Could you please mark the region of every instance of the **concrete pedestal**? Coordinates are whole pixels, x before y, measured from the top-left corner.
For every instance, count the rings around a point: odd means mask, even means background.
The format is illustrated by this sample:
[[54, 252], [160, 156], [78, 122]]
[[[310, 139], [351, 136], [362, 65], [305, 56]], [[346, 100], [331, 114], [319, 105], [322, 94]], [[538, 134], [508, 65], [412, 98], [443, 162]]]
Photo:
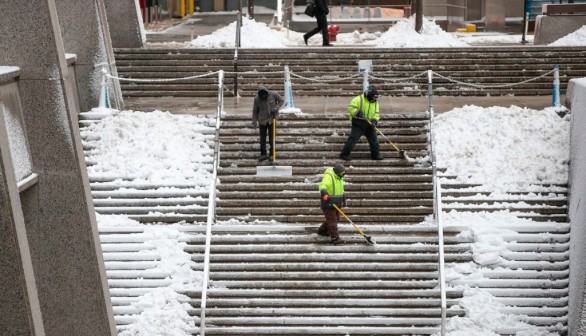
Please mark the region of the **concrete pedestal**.
[[[78, 127], [71, 115], [75, 103], [73, 95], [65, 84], [69, 77], [54, 0], [13, 0], [0, 2], [0, 64], [20, 67], [20, 75], [18, 83], [33, 172], [38, 174], [38, 183], [20, 193], [20, 199], [38, 295], [45, 334], [52, 336], [74, 335], [99, 336], [116, 334], [103, 260]], [[21, 331], [16, 330], [2, 335], [21, 335]], [[3, 277], [14, 278], [18, 274], [3, 274]], [[77, 29], [84, 29], [81, 24]]]
[[485, 18], [485, 31], [497, 31], [504, 30], [505, 26], [506, 11], [507, 5], [507, 0], [484, 0]]
[[[99, 105], [102, 74], [101, 69], [105, 68], [112, 72], [111, 67], [115, 72], [115, 66], [109, 66], [115, 63], [113, 52], [111, 52], [111, 42], [109, 36], [105, 36], [102, 25], [108, 25], [107, 21], [101, 20], [99, 8], [103, 5], [102, 0], [56, 0], [57, 9], [64, 46], [66, 52], [75, 54], [77, 58], [75, 63], [81, 111], [88, 111]], [[112, 106], [116, 108], [121, 108], [121, 96], [120, 87], [118, 81], [112, 81], [110, 89]]]
[[146, 38], [144, 27], [137, 0], [104, 0], [107, 16], [112, 44], [113, 48], [143, 48]]

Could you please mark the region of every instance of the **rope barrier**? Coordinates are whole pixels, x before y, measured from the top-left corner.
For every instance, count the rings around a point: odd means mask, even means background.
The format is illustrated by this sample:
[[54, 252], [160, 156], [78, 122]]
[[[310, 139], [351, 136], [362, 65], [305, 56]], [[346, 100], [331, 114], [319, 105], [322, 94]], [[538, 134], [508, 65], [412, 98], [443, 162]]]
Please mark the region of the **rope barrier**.
[[201, 75], [192, 76], [188, 77], [177, 78], [159, 79], [141, 79], [125, 78], [121, 77], [113, 76], [109, 74], [105, 74], [105, 76], [112, 79], [116, 79], [120, 81], [133, 82], [169, 82], [185, 80], [192, 79], [208, 77], [210, 77], [219, 73], [219, 71], [215, 71], [217, 72], [212, 72]]
[[405, 81], [417, 78], [422, 76], [426, 76], [427, 75], [427, 71], [424, 71], [420, 73], [410, 77], [394, 79], [390, 78], [385, 78], [373, 76], [370, 76], [370, 78], [375, 79], [382, 80], [380, 81], [387, 82], [387, 81], [396, 82]]
[[436, 72], [434, 72], [434, 74], [441, 78], [445, 79], [454, 83], [456, 83], [462, 85], [469, 86], [481, 89], [490, 88], [501, 88], [510, 87], [530, 82], [537, 80], [546, 76], [549, 75], [555, 71], [553, 70], [550, 71], [537, 77], [532, 78], [527, 80], [515, 83], [506, 84], [500, 85], [479, 85], [471, 83], [468, 83], [456, 80], [449, 77], [444, 76]]
[[[446, 76], [440, 74], [434, 71], [433, 74], [450, 82], [479, 89], [502, 88], [511, 87], [531, 82], [542, 78], [551, 74], [555, 71], [552, 70], [539, 76], [515, 83], [511, 83], [499, 85], [483, 85], [465, 82]], [[214, 76], [220, 72], [216, 71], [204, 74], [179, 78], [155, 79], [140, 79], [119, 77], [106, 73], [104, 75], [109, 78], [127, 82], [147, 83], [154, 82], [171, 82], [210, 77]], [[328, 83], [344, 81], [358, 78], [363, 74], [358, 74], [347, 77], [339, 78], [314, 77], [305, 77], [290, 71], [290, 75], [296, 78], [302, 79], [313, 82], [322, 83]], [[427, 75], [427, 70], [410, 77], [400, 78], [387, 78], [374, 76], [370, 76], [370, 78], [382, 81], [384, 83], [394, 83], [407, 81]], [[258, 75], [271, 74], [284, 74], [284, 71], [261, 72], [257, 71], [235, 72], [226, 72], [223, 74], [230, 75], [239, 75], [254, 74]]]
[[[362, 76], [361, 74], [354, 75], [349, 77], [341, 78], [333, 78], [328, 80], [326, 79], [317, 79], [305, 77], [296, 74], [292, 72], [291, 71], [291, 75], [297, 78], [308, 80], [314, 82], [320, 82], [327, 83], [339, 81], [347, 80], [356, 78]], [[323, 77], [314, 77], [317, 78], [325, 78]]]

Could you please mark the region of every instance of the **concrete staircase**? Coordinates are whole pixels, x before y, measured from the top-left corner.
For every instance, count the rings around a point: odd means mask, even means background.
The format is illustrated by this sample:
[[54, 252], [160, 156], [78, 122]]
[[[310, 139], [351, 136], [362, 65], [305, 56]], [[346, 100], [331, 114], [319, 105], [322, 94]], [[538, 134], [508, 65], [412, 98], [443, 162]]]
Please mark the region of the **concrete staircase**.
[[[378, 245], [370, 246], [344, 220], [339, 226], [347, 243], [342, 246], [330, 246], [328, 238], [317, 236], [316, 231], [323, 218], [319, 205], [318, 185], [325, 169], [340, 161], [338, 156], [350, 130], [350, 125], [346, 115], [287, 115], [278, 120], [277, 141], [277, 160], [279, 164], [293, 166], [293, 177], [259, 177], [255, 175], [258, 155], [258, 133], [249, 127], [249, 116], [229, 115], [224, 119], [220, 135], [221, 170], [216, 217], [224, 225], [215, 228], [212, 258], [213, 269], [208, 304], [206, 334], [213, 335], [428, 335], [438, 331], [440, 320], [437, 261], [438, 241], [435, 227], [415, 226], [433, 212], [432, 177], [429, 166], [417, 166], [399, 157], [388, 144], [380, 144], [385, 161], [371, 161], [368, 146], [364, 140], [355, 148], [345, 186], [350, 200], [346, 213], [375, 239]], [[412, 156], [426, 156], [429, 115], [425, 113], [385, 115], [381, 130]], [[470, 262], [471, 256], [466, 247], [453, 244], [446, 248], [449, 261]], [[462, 293], [456, 290], [449, 293], [450, 304], [454, 304]], [[461, 309], [450, 310], [450, 316], [462, 314]], [[450, 242], [459, 242], [452, 234], [448, 233]]]
[[[346, 115], [285, 115], [279, 120], [277, 134], [278, 164], [293, 166], [293, 176], [288, 178], [255, 177], [258, 152], [258, 133], [249, 127], [249, 117], [229, 114], [223, 118], [220, 136], [220, 164], [215, 226], [212, 235], [210, 277], [206, 314], [207, 335], [430, 335], [439, 331], [440, 320], [437, 255], [438, 241], [436, 227], [418, 224], [433, 213], [432, 174], [430, 166], [405, 162], [380, 139], [384, 161], [371, 161], [365, 138], [353, 151], [346, 187], [350, 201], [346, 213], [376, 241], [377, 245], [369, 246], [343, 218], [339, 228], [347, 244], [335, 246], [315, 233], [322, 220], [317, 188], [324, 169], [339, 161], [338, 156], [350, 129]], [[445, 182], [443, 196], [444, 210], [493, 211], [506, 208], [543, 223], [529, 228], [516, 228], [506, 237], [508, 250], [500, 267], [484, 267], [482, 279], [454, 279], [448, 291], [448, 317], [465, 315], [464, 310], [457, 306], [465, 285], [483, 288], [507, 306], [504, 313], [526, 314], [528, 323], [565, 333], [567, 316], [569, 227], [565, 222], [566, 195], [561, 185], [555, 193], [519, 190], [517, 200], [488, 199], [489, 192], [474, 186]], [[205, 235], [204, 222], [207, 197], [182, 185], [156, 192], [157, 187], [111, 178], [90, 177], [96, 212], [122, 214], [146, 223], [171, 223], [186, 220], [178, 228], [183, 234], [180, 239], [196, 263], [195, 270], [202, 270]], [[101, 228], [100, 233], [117, 326], [122, 331], [142, 310], [131, 305], [145, 292], [168, 285], [168, 274], [154, 268], [159, 257], [153, 250], [142, 226]], [[427, 148], [429, 115], [425, 113], [383, 115], [381, 131], [412, 157], [424, 157], [429, 154]], [[449, 267], [474, 263], [474, 235], [466, 234], [467, 228], [451, 227], [444, 230], [446, 262]], [[201, 291], [184, 292], [195, 327], [188, 332], [198, 334]], [[85, 150], [89, 152], [97, 139], [84, 139]], [[501, 330], [502, 335], [514, 334], [514, 330]]]
[[[128, 78], [157, 80], [188, 77], [223, 70], [233, 74], [226, 74], [225, 83], [226, 95], [234, 95], [234, 72], [238, 72], [238, 95], [243, 96], [253, 96], [261, 84], [271, 87], [282, 87], [284, 66], [288, 65], [293, 74], [292, 80], [294, 96], [333, 96], [356, 95], [356, 87], [361, 87], [362, 77], [358, 76], [358, 60], [373, 60], [373, 71], [370, 83], [378, 87], [383, 95], [396, 96], [421, 96], [427, 94], [427, 77], [421, 73], [430, 69], [438, 74], [465, 83], [470, 83], [487, 87], [478, 88], [434, 77], [434, 96], [551, 95], [553, 75], [513, 86], [507, 85], [530, 80], [549, 72], [557, 63], [560, 67], [560, 77], [562, 94], [571, 78], [586, 76], [586, 50], [578, 47], [493, 47], [422, 49], [345, 48], [290, 48], [277, 50], [271, 49], [239, 49], [238, 62], [234, 62], [234, 50], [228, 49], [119, 49], [115, 50], [119, 76]], [[207, 78], [167, 82], [138, 83], [120, 82], [124, 97], [216, 97], [216, 78]]]

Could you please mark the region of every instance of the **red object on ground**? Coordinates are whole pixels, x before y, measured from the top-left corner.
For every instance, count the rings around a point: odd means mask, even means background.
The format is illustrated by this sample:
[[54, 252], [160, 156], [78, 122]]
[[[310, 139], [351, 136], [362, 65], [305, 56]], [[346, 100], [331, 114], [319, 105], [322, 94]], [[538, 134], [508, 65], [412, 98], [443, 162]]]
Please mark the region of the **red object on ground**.
[[336, 41], [336, 37], [339, 31], [339, 26], [335, 25], [330, 25], [328, 28], [329, 41], [331, 42], [335, 42]]

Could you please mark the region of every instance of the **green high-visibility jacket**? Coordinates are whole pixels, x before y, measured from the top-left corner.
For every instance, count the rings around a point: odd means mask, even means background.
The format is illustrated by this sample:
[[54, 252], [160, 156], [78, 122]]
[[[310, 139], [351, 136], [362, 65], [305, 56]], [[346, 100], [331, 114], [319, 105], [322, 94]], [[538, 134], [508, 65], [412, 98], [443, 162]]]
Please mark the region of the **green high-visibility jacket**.
[[318, 190], [326, 189], [329, 195], [333, 197], [340, 197], [344, 195], [344, 180], [335, 174], [333, 168], [326, 169]]
[[364, 94], [354, 97], [351, 101], [348, 110], [350, 121], [358, 110], [362, 110], [363, 114], [365, 115], [366, 119], [375, 119], [378, 121], [380, 118], [379, 110], [379, 106], [378, 102], [372, 102], [374, 103], [369, 102], [366, 98]]

